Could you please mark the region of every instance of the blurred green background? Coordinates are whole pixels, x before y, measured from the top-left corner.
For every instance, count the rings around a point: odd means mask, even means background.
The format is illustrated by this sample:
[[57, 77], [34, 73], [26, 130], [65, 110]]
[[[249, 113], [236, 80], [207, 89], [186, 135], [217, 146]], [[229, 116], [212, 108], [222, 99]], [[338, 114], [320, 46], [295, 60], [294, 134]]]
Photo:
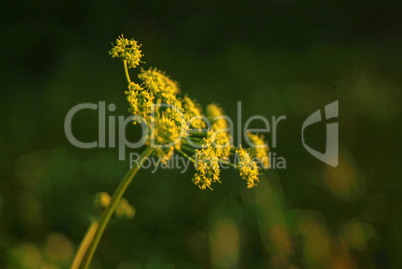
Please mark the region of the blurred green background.
[[[267, 117], [284, 115], [288, 118], [279, 124], [276, 154], [286, 158], [287, 169], [265, 171], [257, 188], [249, 190], [234, 171], [222, 171], [222, 184], [216, 184], [213, 191], [201, 191], [191, 183], [193, 168], [183, 174], [176, 170], [141, 171], [124, 196], [137, 208], [134, 220], [112, 220], [96, 253], [93, 268], [401, 268], [402, 231], [401, 166], [401, 90], [402, 44], [401, 1], [324, 1], [320, 0], [302, 1], [285, 0], [248, 2], [232, 1], [171, 2], [158, 0], [148, 1], [2, 1], [0, 32], [2, 37], [0, 114], [2, 125], [0, 129], [0, 268], [69, 268], [76, 250], [92, 219], [100, 214], [93, 207], [94, 194], [101, 191], [112, 192], [128, 168], [128, 162], [118, 161], [117, 149], [77, 149], [69, 143], [64, 134], [64, 118], [70, 108], [82, 102], [116, 104], [118, 110], [107, 115], [126, 115], [128, 106], [124, 94], [126, 87], [122, 64], [107, 55], [112, 43], [121, 33], [143, 44], [145, 67], [154, 66], [165, 71], [180, 82], [181, 89], [204, 106], [213, 101], [221, 104], [229, 116], [236, 117], [237, 101], [242, 101], [244, 119], [256, 114]], [[332, 168], [317, 160], [304, 149], [301, 142], [301, 125], [310, 114], [339, 99], [340, 158], [338, 167]], [[74, 134], [83, 141], [91, 141], [97, 138], [97, 112], [81, 112], [74, 120]], [[325, 124], [318, 124], [305, 133], [311, 146], [324, 150]], [[128, 133], [136, 138], [139, 132], [133, 127]]]

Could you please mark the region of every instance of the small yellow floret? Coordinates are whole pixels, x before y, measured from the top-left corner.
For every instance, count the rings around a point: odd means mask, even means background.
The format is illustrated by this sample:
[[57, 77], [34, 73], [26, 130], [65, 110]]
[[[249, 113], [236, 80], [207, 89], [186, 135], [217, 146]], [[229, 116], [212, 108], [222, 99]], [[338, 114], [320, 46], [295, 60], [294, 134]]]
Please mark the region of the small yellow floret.
[[269, 159], [268, 154], [269, 148], [265, 142], [263, 135], [259, 136], [255, 134], [248, 132], [247, 135], [252, 145], [250, 145], [250, 154], [256, 158], [261, 163], [264, 168], [268, 168], [269, 166]]
[[223, 111], [218, 105], [214, 104], [211, 104], [206, 107], [206, 113], [207, 117], [211, 124], [213, 124], [213, 128], [217, 130], [224, 129], [228, 129], [228, 124]]
[[111, 199], [110, 195], [106, 192], [96, 193], [94, 200], [94, 206], [97, 208], [105, 208], [109, 206]]
[[117, 218], [123, 218], [130, 219], [134, 218], [135, 214], [135, 208], [131, 205], [129, 203], [127, 199], [123, 198], [122, 198], [117, 205], [115, 210], [115, 214]]
[[247, 181], [247, 188], [251, 188], [256, 185], [256, 182], [260, 182], [259, 181], [258, 177], [259, 173], [257, 164], [253, 161], [248, 151], [243, 149], [244, 148], [241, 148], [235, 152], [238, 154], [239, 160], [238, 165], [237, 163], [240, 172], [240, 176], [245, 180]]
[[201, 129], [205, 128], [205, 124], [204, 120], [200, 117], [202, 114], [202, 110], [199, 104], [192, 100], [186, 95], [185, 96], [182, 101], [184, 110], [187, 115], [188, 115], [190, 122], [190, 126], [195, 129]]

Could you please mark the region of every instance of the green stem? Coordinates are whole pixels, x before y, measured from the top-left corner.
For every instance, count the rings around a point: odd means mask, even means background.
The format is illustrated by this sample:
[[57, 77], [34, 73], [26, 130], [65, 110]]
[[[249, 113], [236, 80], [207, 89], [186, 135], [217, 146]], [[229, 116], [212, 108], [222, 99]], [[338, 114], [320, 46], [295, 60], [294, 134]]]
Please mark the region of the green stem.
[[81, 269], [88, 269], [89, 265], [97, 247], [108, 222], [115, 209], [128, 186], [131, 182], [133, 178], [139, 170], [141, 166], [144, 162], [151, 154], [153, 150], [151, 147], [147, 147], [143, 152], [140, 157], [138, 162], [128, 171], [122, 180], [119, 184], [113, 195], [110, 203], [103, 213], [96, 231], [92, 241], [79, 267]]
[[127, 62], [126, 60], [122, 61], [124, 62], [124, 66], [125, 74], [128, 84], [132, 83], [131, 82], [131, 81], [128, 70]]
[[194, 131], [196, 132], [191, 131], [188, 133], [190, 136], [194, 136], [198, 137], [203, 138], [207, 136], [207, 133], [205, 132], [200, 132]]
[[160, 111], [161, 103], [161, 99], [158, 98], [156, 104], [157, 113], [157, 117], [159, 118], [161, 114]]
[[204, 142], [204, 139], [196, 137], [188, 136], [188, 138], [190, 138], [192, 140], [200, 142]]
[[87, 232], [82, 241], [74, 259], [71, 269], [78, 269], [86, 252], [87, 252], [89, 246], [93, 239], [94, 235], [99, 223], [98, 220], [93, 220]]
[[237, 167], [233, 164], [231, 163], [220, 159], [219, 162], [222, 164], [229, 165], [231, 167], [236, 169]]
[[183, 152], [183, 151], [179, 149], [174, 149], [178, 152], [183, 156], [189, 159], [191, 162], [196, 163], [194, 159], [187, 154]]
[[181, 147], [183, 149], [188, 151], [192, 153], [195, 153], [195, 150], [193, 148], [189, 147], [186, 145], [182, 144]]
[[187, 140], [187, 138], [182, 138], [181, 141], [182, 145], [186, 145], [192, 147], [194, 147], [198, 149], [204, 148], [202, 147], [206, 144], [205, 143], [204, 141], [199, 141], [190, 139], [190, 141]]

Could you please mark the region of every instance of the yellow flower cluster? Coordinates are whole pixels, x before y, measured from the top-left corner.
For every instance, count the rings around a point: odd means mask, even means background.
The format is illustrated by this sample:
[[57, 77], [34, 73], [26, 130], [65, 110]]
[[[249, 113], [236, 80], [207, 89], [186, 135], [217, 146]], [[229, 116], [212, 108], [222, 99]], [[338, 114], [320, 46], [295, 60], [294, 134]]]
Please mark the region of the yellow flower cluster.
[[131, 219], [134, 218], [135, 214], [135, 208], [131, 205], [129, 203], [126, 198], [122, 198], [119, 202], [115, 210], [115, 213], [116, 217], [121, 218]]
[[151, 135], [151, 139], [153, 139], [153, 143], [152, 143], [155, 147], [155, 151], [154, 155], [161, 158], [168, 157], [169, 159], [172, 155], [175, 147], [180, 147], [180, 138], [186, 136], [186, 120], [182, 116], [178, 110], [169, 108], [162, 112], [160, 117], [152, 118], [154, 117], [149, 117], [152, 122], [151, 130], [154, 132]]
[[[249, 140], [256, 146], [248, 150], [233, 148], [232, 143], [232, 138], [229, 132], [229, 124], [221, 107], [216, 104], [211, 104], [206, 107], [206, 116], [204, 116], [200, 105], [186, 95], [182, 98], [178, 97], [179, 91], [179, 85], [163, 72], [155, 68], [142, 69], [138, 76], [142, 82], [138, 84], [131, 81], [127, 68], [134, 68], [139, 65], [142, 54], [140, 47], [136, 41], [124, 39], [121, 35], [110, 52], [113, 58], [121, 58], [125, 63], [126, 75], [128, 83], [127, 98], [130, 105], [130, 111], [135, 115], [142, 117], [148, 125], [150, 131], [147, 145], [153, 147], [153, 155], [160, 157], [162, 161], [168, 160], [175, 151], [194, 162], [196, 172], [192, 180], [201, 189], [212, 189], [211, 184], [215, 182], [220, 182], [220, 164], [226, 164], [239, 169], [241, 177], [246, 180], [248, 189], [255, 186], [258, 181], [259, 168], [253, 158], [260, 159], [264, 162], [268, 162], [267, 148], [262, 137], [248, 133]], [[229, 163], [234, 151], [239, 157], [238, 163]], [[206, 132], [207, 119], [211, 124]], [[105, 203], [107, 198], [103, 197], [101, 203]], [[193, 131], [189, 134], [190, 127]]]
[[[131, 219], [134, 217], [135, 213], [135, 208], [131, 205], [129, 203], [127, 199], [123, 198], [122, 198], [117, 205], [116, 209], [115, 214], [117, 218], [122, 218]], [[94, 200], [94, 205], [96, 208], [100, 208], [104, 209], [108, 207], [111, 201], [111, 196], [106, 192], [96, 193]]]
[[[128, 88], [129, 90], [125, 92], [127, 95], [127, 99], [130, 104], [130, 112], [135, 115], [137, 115], [143, 118], [145, 118], [152, 112], [154, 108], [153, 105], [153, 101], [155, 98], [152, 94], [144, 89], [139, 85], [133, 82], [130, 82]], [[133, 122], [136, 123], [136, 121]]]
[[205, 122], [202, 117], [202, 110], [199, 104], [192, 100], [186, 95], [185, 96], [182, 101], [184, 110], [185, 110], [187, 115], [188, 115], [190, 122], [190, 126], [194, 129], [201, 129], [205, 128]]
[[[138, 77], [143, 82], [140, 84], [133, 82], [127, 77], [129, 82], [127, 92], [126, 90], [127, 99], [130, 105], [130, 111], [133, 115], [140, 116], [148, 125], [150, 131], [149, 136], [149, 140], [153, 139], [152, 144], [156, 146], [154, 154], [159, 157], [171, 157], [173, 150], [173, 146], [164, 147], [159, 145], [165, 145], [175, 142], [179, 136], [183, 136], [183, 133], [186, 129], [186, 120], [185, 120], [181, 102], [176, 96], [179, 91], [178, 84], [169, 77], [163, 72], [155, 68], [150, 68], [147, 70], [142, 69]], [[116, 43], [109, 53], [114, 58], [120, 58], [128, 63], [128, 68], [134, 68], [139, 65], [142, 52], [139, 50], [140, 46], [136, 41], [126, 39], [122, 36], [116, 40]], [[128, 73], [126, 69], [126, 77]], [[147, 144], [151, 144], [150, 140]], [[134, 121], [134, 124], [138, 122]]]
[[235, 152], [238, 154], [239, 161], [238, 163], [240, 174], [240, 175], [243, 179], [247, 181], [247, 188], [251, 188], [256, 185], [256, 182], [259, 182], [258, 176], [259, 172], [257, 164], [252, 159], [249, 152], [246, 150], [242, 148], [241, 148]]
[[209, 122], [213, 123], [215, 129], [218, 130], [222, 129], [226, 129], [228, 128], [228, 124], [223, 111], [221, 107], [220, 107], [216, 104], [209, 104], [206, 108], [206, 114], [209, 121]]
[[176, 96], [179, 92], [179, 88], [177, 83], [171, 79], [163, 72], [155, 68], [150, 68], [147, 70], [141, 69], [141, 73], [138, 76], [140, 80], [142, 80], [145, 87], [147, 89], [158, 99], [167, 104], [176, 106], [180, 106]]
[[250, 147], [250, 154], [254, 156], [262, 164], [264, 168], [268, 168], [269, 166], [269, 159], [268, 155], [269, 147], [267, 146], [263, 136], [261, 134], [260, 136], [249, 132], [247, 134], [249, 141], [254, 145]]
[[202, 189], [208, 188], [212, 190], [211, 183], [215, 182], [219, 182], [220, 168], [220, 162], [228, 160], [230, 153], [232, 140], [229, 133], [225, 129], [227, 128], [227, 124], [223, 114], [223, 110], [215, 104], [207, 106], [208, 121], [209, 119], [212, 123], [211, 130], [207, 132], [207, 136], [202, 140], [203, 144], [203, 148], [200, 150], [196, 150], [196, 161], [195, 166], [196, 172], [192, 181]]
[[137, 44], [139, 43], [133, 39], [127, 40], [129, 39], [124, 38], [123, 35], [117, 39], [113, 48], [109, 51], [109, 55], [111, 55], [113, 59], [114, 58], [119, 58], [123, 60], [127, 61], [128, 68], [134, 68], [139, 65], [141, 58], [143, 55], [141, 50], [140, 49], [141, 45]]
[[215, 151], [217, 156], [222, 159], [225, 160], [229, 157], [230, 153], [231, 145], [232, 143], [231, 138], [228, 132], [221, 130], [214, 131], [214, 128], [212, 128], [212, 131], [208, 132], [208, 135], [206, 139], [206, 144], [211, 147], [213, 147]]
[[219, 159], [215, 152], [213, 147], [208, 147], [208, 146], [200, 150], [196, 150], [195, 159], [195, 166], [196, 172], [193, 178], [193, 183], [199, 186], [199, 188], [204, 190], [207, 188], [212, 189], [210, 185], [214, 182], [219, 182], [220, 174], [220, 170]]

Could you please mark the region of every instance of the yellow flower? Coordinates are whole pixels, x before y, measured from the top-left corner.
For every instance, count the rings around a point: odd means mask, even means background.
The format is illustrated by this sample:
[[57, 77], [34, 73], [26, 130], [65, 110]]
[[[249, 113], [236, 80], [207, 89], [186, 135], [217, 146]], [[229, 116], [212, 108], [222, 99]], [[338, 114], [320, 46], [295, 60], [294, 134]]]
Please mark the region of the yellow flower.
[[166, 145], [174, 142], [179, 139], [180, 133], [180, 129], [177, 125], [175, 121], [170, 117], [166, 117], [164, 112], [161, 117], [155, 118], [154, 126], [151, 127], [154, 131], [154, 138], [157, 146], [158, 145]]
[[189, 117], [190, 120], [191, 118], [190, 126], [195, 129], [201, 129], [205, 128], [205, 124], [204, 120], [200, 117], [202, 114], [202, 110], [199, 104], [192, 100], [186, 95], [185, 96], [182, 101], [184, 110]]
[[228, 124], [226, 119], [225, 118], [223, 110], [218, 105], [214, 104], [211, 104], [206, 107], [206, 114], [209, 121], [209, 122], [213, 124], [213, 128], [216, 130], [224, 129], [228, 129]]
[[94, 206], [97, 208], [105, 208], [109, 206], [111, 199], [110, 195], [106, 192], [96, 193], [94, 200]]
[[183, 113], [183, 110], [176, 107], [172, 108], [167, 108], [164, 112], [163, 114], [168, 118], [175, 122], [178, 130], [180, 134], [178, 134], [182, 137], [183, 137], [188, 134], [186, 132], [188, 129], [187, 121], [188, 117], [187, 115]]
[[195, 158], [195, 162], [194, 167], [195, 165], [196, 172], [193, 178], [193, 183], [199, 186], [199, 188], [204, 190], [207, 188], [212, 189], [211, 184], [214, 182], [220, 182], [219, 177], [220, 179], [220, 172], [219, 159], [214, 150], [210, 147], [206, 147], [200, 150], [196, 150]]
[[109, 55], [111, 55], [113, 59], [114, 58], [119, 58], [127, 61], [127, 64], [129, 68], [134, 68], [138, 66], [140, 62], [142, 55], [143, 57], [142, 52], [140, 49], [141, 45], [137, 44], [139, 43], [133, 39], [127, 40], [129, 39], [124, 38], [123, 35], [117, 39], [114, 47], [109, 51]]
[[[152, 112], [153, 106], [153, 102], [154, 98], [149, 92], [145, 90], [139, 85], [133, 82], [131, 82], [128, 87], [130, 89], [124, 93], [128, 94], [127, 95], [127, 99], [130, 105], [130, 112], [135, 115], [142, 116], [140, 117], [145, 118]], [[136, 121], [134, 121], [135, 125]]]
[[115, 210], [115, 214], [117, 218], [123, 218], [130, 219], [134, 218], [135, 214], [135, 208], [131, 205], [129, 203], [127, 199], [123, 198], [121, 198], [121, 199], [117, 205]]
[[[129, 219], [133, 218], [135, 214], [135, 210], [133, 206], [129, 204], [129, 203], [126, 198], [121, 198], [121, 199], [117, 205], [115, 213], [116, 217], [121, 218], [125, 217], [125, 218]], [[111, 201], [111, 196], [106, 192], [103, 192], [95, 194], [94, 205], [97, 208], [107, 208], [109, 205]]]
[[[238, 169], [242, 178], [247, 181], [247, 188], [255, 187], [259, 174], [257, 163], [251, 158], [255, 157], [265, 168], [269, 166], [268, 149], [262, 137], [248, 133], [248, 137], [253, 147], [247, 150], [241, 148], [235, 151], [235, 163], [230, 163], [230, 157], [233, 156], [232, 139], [229, 130], [229, 122], [221, 107], [216, 104], [211, 104], [206, 107], [206, 118], [202, 113], [200, 105], [186, 95], [181, 100], [177, 95], [179, 91], [179, 85], [163, 72], [155, 68], [143, 69], [137, 77], [142, 81], [141, 85], [131, 81], [127, 68], [125, 68], [127, 80], [129, 84], [126, 93], [131, 112], [143, 118], [148, 126], [148, 136], [147, 145], [153, 148], [153, 155], [159, 157], [161, 162], [166, 162], [172, 157], [174, 150], [194, 162], [196, 172], [192, 180], [201, 189], [212, 189], [211, 185], [215, 182], [220, 182], [220, 164], [228, 165]], [[115, 58], [125, 60], [130, 68], [136, 67], [140, 62], [142, 55], [138, 43], [134, 40], [127, 40], [122, 36], [116, 40], [116, 44], [109, 53]], [[124, 199], [120, 207], [116, 212], [126, 215], [127, 207]], [[210, 123], [209, 130], [205, 133], [207, 119]], [[189, 134], [190, 127], [195, 130]]]
[[229, 156], [230, 155], [231, 143], [232, 142], [229, 133], [223, 130], [218, 130], [212, 129], [212, 130], [208, 132], [207, 136], [204, 140], [205, 142], [205, 146], [211, 147], [214, 150], [217, 157], [226, 160]]
[[181, 107], [181, 104], [178, 104], [178, 101], [175, 95], [179, 92], [179, 88], [176, 82], [171, 79], [163, 72], [155, 68], [151, 68], [147, 70], [142, 69], [140, 74], [138, 75], [139, 79], [143, 81], [146, 88], [158, 99], [167, 104]]
[[151, 122], [151, 126], [150, 130], [154, 132], [151, 135], [150, 139], [154, 139], [151, 145], [155, 147], [154, 155], [163, 159], [164, 163], [165, 162], [172, 157], [173, 151], [175, 147], [180, 148], [180, 138], [184, 137], [188, 134], [186, 132], [187, 128], [186, 121], [181, 112], [174, 109], [167, 108], [169, 109], [163, 111], [159, 117], [149, 117], [149, 121]]
[[249, 139], [252, 144], [250, 148], [250, 153], [251, 155], [256, 157], [258, 161], [262, 164], [264, 168], [268, 168], [269, 166], [269, 159], [268, 154], [269, 148], [266, 144], [262, 135], [260, 136], [248, 132], [247, 135]]
[[240, 176], [245, 180], [247, 181], [247, 188], [251, 188], [256, 185], [256, 182], [259, 182], [258, 176], [259, 174], [258, 167], [256, 163], [252, 159], [248, 151], [242, 148], [241, 148], [235, 152], [238, 154], [238, 159], [239, 157], [238, 165], [237, 163], [240, 172]]

